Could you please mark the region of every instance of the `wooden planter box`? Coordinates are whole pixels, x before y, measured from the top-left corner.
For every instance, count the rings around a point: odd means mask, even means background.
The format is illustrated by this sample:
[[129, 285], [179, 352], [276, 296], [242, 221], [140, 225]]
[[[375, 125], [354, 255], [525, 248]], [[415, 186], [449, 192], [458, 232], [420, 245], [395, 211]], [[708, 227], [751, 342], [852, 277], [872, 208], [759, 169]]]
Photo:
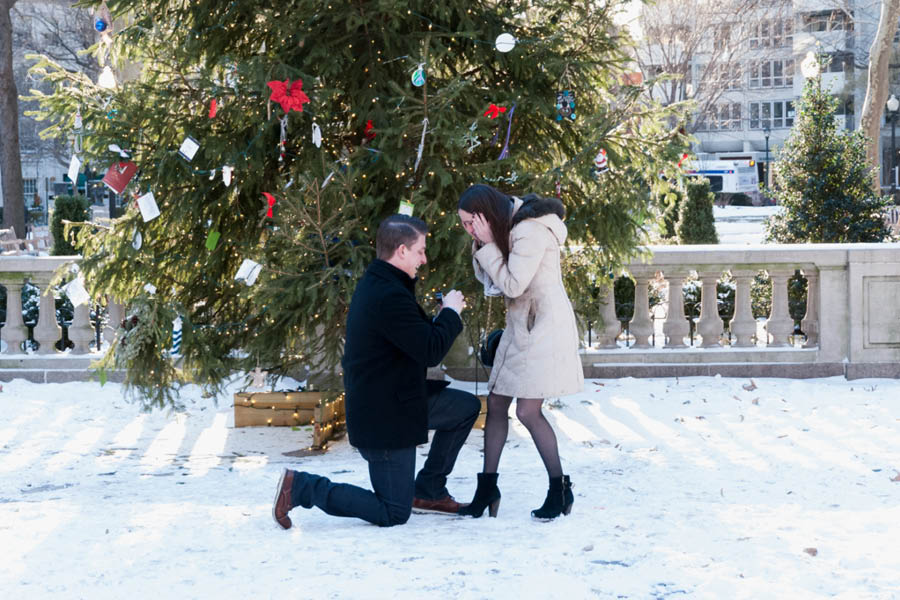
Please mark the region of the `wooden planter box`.
[[257, 426], [288, 426], [307, 425], [312, 423], [314, 410], [322, 401], [322, 392], [242, 392], [234, 394], [234, 427]]
[[318, 391], [314, 392], [243, 392], [234, 394], [234, 427], [257, 426], [288, 426], [313, 425], [313, 447], [320, 448], [337, 433], [345, 429], [345, 405], [343, 392], [334, 400], [325, 402], [329, 396], [333, 397], [334, 393]]

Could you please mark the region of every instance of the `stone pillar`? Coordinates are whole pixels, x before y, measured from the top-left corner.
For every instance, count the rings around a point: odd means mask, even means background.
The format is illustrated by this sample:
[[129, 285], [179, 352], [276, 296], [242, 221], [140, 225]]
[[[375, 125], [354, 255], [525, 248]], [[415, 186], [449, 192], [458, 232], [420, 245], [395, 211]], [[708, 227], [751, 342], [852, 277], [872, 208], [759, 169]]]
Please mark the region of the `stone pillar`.
[[118, 329], [124, 317], [124, 306], [110, 298], [107, 304], [107, 323], [103, 329], [103, 339], [107, 344], [111, 344], [115, 339]]
[[663, 325], [663, 331], [666, 337], [665, 348], [685, 348], [684, 338], [690, 334], [690, 327], [684, 312], [683, 282], [687, 274], [682, 271], [673, 270], [665, 273], [668, 284], [668, 303], [666, 319]]
[[53, 354], [58, 352], [54, 344], [62, 338], [62, 330], [57, 321], [54, 295], [49, 283], [53, 273], [39, 273], [32, 276], [31, 283], [41, 290], [38, 321], [34, 329], [34, 339], [40, 344], [36, 354]]
[[7, 343], [5, 354], [19, 354], [23, 352], [21, 345], [27, 338], [27, 328], [24, 324], [22, 312], [22, 290], [24, 282], [21, 277], [13, 280], [9, 279], [12, 274], [6, 273], [0, 282], [6, 289], [7, 296], [6, 307], [6, 322], [0, 330], [0, 338]]
[[68, 330], [68, 337], [74, 344], [70, 354], [84, 354], [90, 351], [89, 346], [94, 337], [94, 331], [91, 325], [90, 318], [90, 303], [83, 303], [74, 307], [74, 315], [73, 320]]
[[596, 331], [597, 341], [597, 347], [600, 349], [614, 349], [618, 347], [616, 341], [621, 329], [621, 325], [616, 316], [615, 305], [614, 286], [614, 282], [610, 281], [609, 285], [601, 285], [599, 303], [599, 312], [601, 323]]
[[750, 347], [754, 345], [752, 339], [756, 332], [757, 323], [752, 313], [752, 305], [750, 292], [752, 283], [756, 275], [754, 271], [731, 270], [736, 285], [735, 294], [735, 313], [731, 323], [731, 330], [734, 337], [733, 347]]
[[632, 348], [641, 349], [650, 348], [649, 339], [653, 332], [652, 323], [650, 316], [648, 285], [653, 276], [653, 272], [642, 270], [632, 272], [635, 282], [634, 312], [633, 317], [629, 325], [630, 332], [635, 338], [635, 342]]
[[789, 346], [789, 338], [793, 333], [793, 320], [790, 316], [788, 300], [788, 280], [795, 274], [793, 269], [774, 269], [768, 271], [772, 284], [772, 300], [771, 313], [766, 325], [767, 332], [773, 337], [769, 347], [782, 347]]
[[807, 280], [807, 308], [806, 313], [801, 322], [801, 328], [808, 337], [803, 347], [808, 348], [818, 346], [819, 336], [819, 294], [820, 296], [818, 270], [814, 267], [810, 267], [804, 270], [804, 275]]
[[718, 313], [717, 290], [717, 282], [721, 274], [720, 272], [705, 271], [697, 273], [702, 282], [701, 299], [701, 312], [696, 331], [703, 337], [701, 347], [720, 347], [720, 341], [724, 328], [723, 322]]

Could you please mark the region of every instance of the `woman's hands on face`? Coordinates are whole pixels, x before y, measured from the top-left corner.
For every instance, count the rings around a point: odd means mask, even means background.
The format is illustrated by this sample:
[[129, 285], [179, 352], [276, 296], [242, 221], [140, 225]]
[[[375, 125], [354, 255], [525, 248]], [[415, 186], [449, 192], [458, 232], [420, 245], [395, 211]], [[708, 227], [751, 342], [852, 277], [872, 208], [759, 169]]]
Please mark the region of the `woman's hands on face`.
[[474, 233], [474, 237], [482, 244], [489, 244], [494, 242], [494, 238], [489, 224], [485, 218], [480, 212], [473, 215], [473, 220], [472, 225]]

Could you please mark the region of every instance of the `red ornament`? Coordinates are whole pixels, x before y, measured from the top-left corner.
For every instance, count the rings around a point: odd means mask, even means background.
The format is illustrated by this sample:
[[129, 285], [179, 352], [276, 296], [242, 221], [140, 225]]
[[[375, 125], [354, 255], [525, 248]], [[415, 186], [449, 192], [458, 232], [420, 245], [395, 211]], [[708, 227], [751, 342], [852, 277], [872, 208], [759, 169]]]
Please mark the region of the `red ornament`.
[[365, 131], [365, 136], [369, 141], [374, 140], [376, 136], [376, 132], [374, 130], [373, 120], [367, 120]]
[[265, 192], [261, 193], [266, 197], [268, 204], [268, 208], [266, 216], [269, 218], [273, 218], [273, 208], [276, 202], [275, 197], [271, 193]]
[[215, 118], [215, 117], [217, 113], [217, 101], [215, 98], [211, 100], [209, 110], [209, 117], [210, 119]]
[[483, 116], [487, 116], [492, 119], [498, 118], [500, 114], [506, 112], [507, 109], [508, 108], [491, 103], [489, 107], [483, 114]]
[[137, 166], [134, 162], [126, 161], [112, 164], [101, 181], [114, 192], [117, 194], [122, 194], [126, 187], [137, 171]]
[[683, 161], [687, 159], [688, 158], [688, 154], [686, 153], [684, 153], [679, 161], [678, 160], [677, 166], [680, 168], [682, 165]]
[[280, 104], [282, 108], [286, 113], [292, 110], [303, 112], [303, 104], [310, 101], [308, 97], [302, 90], [303, 81], [299, 79], [291, 83], [289, 79], [284, 81], [274, 80], [267, 83], [272, 91], [269, 99]]

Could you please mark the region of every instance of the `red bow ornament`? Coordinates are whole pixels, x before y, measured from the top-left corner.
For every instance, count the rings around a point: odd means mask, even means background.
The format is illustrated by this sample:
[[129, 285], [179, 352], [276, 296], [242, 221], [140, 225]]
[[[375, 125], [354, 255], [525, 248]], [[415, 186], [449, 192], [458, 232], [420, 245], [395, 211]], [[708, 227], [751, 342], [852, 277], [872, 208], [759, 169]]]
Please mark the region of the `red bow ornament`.
[[302, 90], [303, 83], [300, 78], [292, 83], [288, 80], [283, 81], [275, 80], [268, 82], [268, 85], [272, 91], [269, 100], [273, 101], [279, 104], [286, 113], [292, 110], [303, 112], [303, 104], [310, 101], [308, 97]]
[[276, 202], [275, 197], [271, 193], [265, 192], [261, 193], [266, 197], [268, 204], [268, 209], [266, 215], [269, 218], [273, 218], [273, 208]]
[[483, 114], [483, 116], [487, 116], [492, 119], [498, 118], [500, 114], [506, 112], [507, 108], [491, 103], [489, 107]]

